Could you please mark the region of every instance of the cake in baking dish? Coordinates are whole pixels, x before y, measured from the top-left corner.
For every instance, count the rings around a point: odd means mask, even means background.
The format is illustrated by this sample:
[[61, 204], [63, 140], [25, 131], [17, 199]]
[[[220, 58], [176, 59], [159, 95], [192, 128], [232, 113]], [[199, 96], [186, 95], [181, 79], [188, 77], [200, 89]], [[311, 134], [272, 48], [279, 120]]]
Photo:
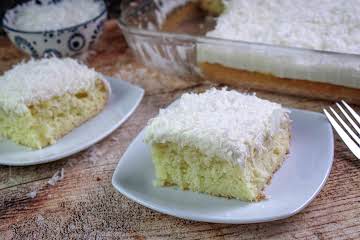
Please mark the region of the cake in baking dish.
[[[278, 46], [354, 54], [360, 54], [360, 31], [358, 27], [360, 23], [360, 0], [337, 1], [329, 0], [315, 0], [311, 1], [303, 0], [296, 1], [278, 0], [274, 1], [258, 0], [223, 0], [225, 7], [216, 21], [215, 28], [205, 34], [210, 37], [244, 42], [233, 47], [228, 45], [199, 43], [197, 47], [197, 59], [204, 74], [207, 78], [216, 79], [221, 78], [222, 82], [232, 83], [237, 78], [245, 83], [258, 82], [258, 87], [274, 81], [278, 84], [283, 84], [282, 79], [289, 79], [300, 88], [309, 81], [311, 81], [360, 89], [360, 72], [358, 58], [332, 54], [322, 55], [318, 53], [308, 51], [273, 47], [274, 45]], [[250, 44], [249, 43], [271, 44], [271, 46]], [[217, 0], [206, 0], [212, 2]]]
[[149, 121], [145, 134], [145, 142], [151, 145], [152, 155], [156, 177], [155, 184], [159, 186], [168, 186], [175, 185], [182, 189], [206, 193], [213, 195], [239, 199], [246, 201], [257, 201], [264, 198], [263, 189], [270, 180], [273, 174], [281, 165], [289, 150], [290, 138], [290, 121], [288, 111], [278, 104], [263, 100], [253, 95], [244, 94], [234, 91], [211, 89], [201, 94], [191, 93], [184, 94], [181, 98], [166, 109], [161, 109], [158, 116]]
[[70, 58], [61, 59], [55, 58], [50, 59], [32, 60], [17, 65], [0, 77], [0, 135], [15, 142], [35, 149], [39, 149], [54, 143], [63, 136], [87, 120], [93, 117], [103, 109], [108, 99], [110, 90], [106, 82], [100, 74]]

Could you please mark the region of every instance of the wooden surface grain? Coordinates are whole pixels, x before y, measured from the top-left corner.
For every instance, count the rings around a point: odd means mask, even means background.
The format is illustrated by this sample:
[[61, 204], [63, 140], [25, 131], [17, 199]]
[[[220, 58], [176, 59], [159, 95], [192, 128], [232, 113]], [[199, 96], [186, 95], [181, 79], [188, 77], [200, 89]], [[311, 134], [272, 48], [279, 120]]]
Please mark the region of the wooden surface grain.
[[[153, 211], [129, 200], [117, 192], [111, 185], [111, 177], [118, 161], [132, 140], [140, 131], [149, 119], [157, 114], [159, 108], [167, 105], [184, 92], [191, 90], [202, 90], [210, 87], [210, 83], [185, 81], [175, 77], [163, 75], [133, 62], [133, 58], [127, 49], [120, 32], [114, 24], [108, 23], [101, 41], [87, 61], [89, 65], [106, 74], [123, 77], [145, 88], [146, 95], [135, 113], [119, 128], [108, 137], [92, 147], [73, 156], [52, 163], [27, 167], [0, 167], [0, 239], [211, 239], [360, 239], [360, 164], [339, 139], [335, 136], [335, 158], [331, 174], [324, 188], [316, 199], [300, 213], [287, 219], [267, 223], [240, 225], [212, 224], [182, 220]], [[258, 90], [258, 96], [281, 103], [285, 106], [317, 111], [334, 103], [325, 101], [275, 94]], [[24, 57], [6, 39], [0, 39], [0, 67], [2, 72]], [[49, 185], [48, 181], [54, 173], [63, 168], [65, 177], [54, 186]], [[33, 199], [28, 195], [34, 190], [38, 194]], [[237, 89], [245, 92], [250, 89]]]

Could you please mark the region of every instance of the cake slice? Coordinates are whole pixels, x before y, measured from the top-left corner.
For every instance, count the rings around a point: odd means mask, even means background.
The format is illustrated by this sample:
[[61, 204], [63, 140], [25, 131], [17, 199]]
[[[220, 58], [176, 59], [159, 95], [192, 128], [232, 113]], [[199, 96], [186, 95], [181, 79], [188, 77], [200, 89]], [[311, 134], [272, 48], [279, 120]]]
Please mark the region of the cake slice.
[[31, 60], [26, 63], [21, 63], [17, 65], [0, 77], [0, 136], [7, 138], [15, 142], [35, 149], [39, 149], [54, 143], [63, 136], [87, 120], [93, 117], [103, 109], [108, 99], [110, 90], [107, 83], [100, 74], [70, 58], [61, 59], [55, 58], [48, 59]]
[[264, 198], [263, 189], [270, 180], [273, 174], [281, 165], [289, 150], [290, 138], [290, 121], [288, 111], [277, 104], [258, 98], [254, 95], [242, 94], [236, 91], [210, 89], [202, 94], [190, 93], [184, 94], [180, 99], [166, 109], [161, 109], [158, 116], [149, 121], [145, 135], [145, 142], [151, 145], [152, 155], [156, 177], [155, 184], [159, 186], [168, 186], [175, 185], [182, 189], [206, 193], [213, 195], [239, 199], [246, 201], [257, 201]]

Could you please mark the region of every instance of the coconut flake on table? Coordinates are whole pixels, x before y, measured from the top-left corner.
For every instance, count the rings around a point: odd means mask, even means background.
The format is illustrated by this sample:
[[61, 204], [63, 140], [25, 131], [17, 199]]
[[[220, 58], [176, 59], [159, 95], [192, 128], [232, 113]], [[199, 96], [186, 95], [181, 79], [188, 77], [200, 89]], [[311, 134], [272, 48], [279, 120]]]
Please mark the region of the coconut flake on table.
[[26, 194], [26, 196], [33, 199], [34, 198], [37, 196], [37, 190], [33, 190], [35, 191], [32, 191]]
[[55, 30], [74, 26], [83, 23], [98, 16], [103, 9], [102, 1], [84, 0], [64, 0], [54, 4], [47, 4], [47, 1], [41, 0], [41, 5], [34, 2], [36, 1], [31, 1], [27, 3], [19, 5], [14, 9], [17, 13], [14, 25], [20, 30], [33, 31]]
[[45, 218], [40, 214], [38, 215], [37, 216], [35, 220], [36, 224], [39, 225], [43, 225], [44, 223]]
[[54, 186], [55, 186], [57, 182], [63, 179], [64, 175], [64, 170], [62, 167], [60, 171], [59, 169], [48, 181], [48, 184]]

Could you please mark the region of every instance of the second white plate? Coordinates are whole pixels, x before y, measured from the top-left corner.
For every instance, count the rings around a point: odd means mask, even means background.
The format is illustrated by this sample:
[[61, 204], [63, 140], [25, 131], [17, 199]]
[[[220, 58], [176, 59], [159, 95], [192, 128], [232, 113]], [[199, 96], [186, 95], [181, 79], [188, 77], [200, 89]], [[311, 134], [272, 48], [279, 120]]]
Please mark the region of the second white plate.
[[144, 130], [136, 137], [122, 157], [114, 173], [112, 181], [113, 185], [118, 191], [134, 201], [140, 204], [160, 212], [186, 219], [201, 221], [221, 223], [250, 223], [276, 220], [288, 217], [297, 213], [307, 206], [319, 192], [325, 183], [332, 167], [334, 146], [332, 129], [324, 115], [313, 112], [298, 110], [292, 110], [291, 115], [292, 123], [292, 138], [289, 158], [285, 160], [282, 167], [277, 171], [272, 180], [271, 185], [266, 188], [266, 194], [270, 199], [254, 203], [243, 202], [238, 200], [232, 200], [186, 191], [182, 191], [172, 187], [160, 188], [153, 186], [154, 174], [154, 169], [151, 158], [149, 146], [143, 143]]
[[76, 153], [87, 148], [106, 137], [122, 124], [133, 112], [139, 104], [144, 94], [144, 90], [125, 81], [124, 81], [107, 77], [106, 78], [110, 85], [112, 92], [108, 102], [103, 111], [102, 111], [95, 117], [86, 122], [79, 127], [75, 129], [57, 142], [57, 143], [40, 150], [34, 150], [15, 144], [8, 140], [0, 140], [0, 165], [19, 166], [34, 165], [54, 161]]

